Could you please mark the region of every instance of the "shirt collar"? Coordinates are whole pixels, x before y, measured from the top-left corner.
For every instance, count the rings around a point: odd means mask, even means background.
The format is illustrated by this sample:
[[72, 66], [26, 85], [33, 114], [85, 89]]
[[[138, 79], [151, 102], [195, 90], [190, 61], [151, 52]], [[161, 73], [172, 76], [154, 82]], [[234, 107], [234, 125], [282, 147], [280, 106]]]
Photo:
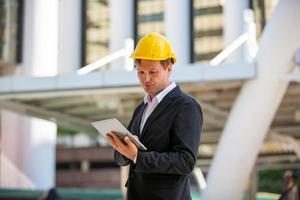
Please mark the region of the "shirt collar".
[[158, 101], [157, 102], [157, 103], [161, 103], [160, 102], [170, 91], [176, 87], [176, 83], [174, 82], [173, 82], [170, 84], [163, 90], [155, 96], [152, 100], [151, 102], [150, 97], [150, 95], [146, 93], [144, 97], [144, 101], [145, 105], [147, 102], [148, 104], [152, 102], [154, 100]]

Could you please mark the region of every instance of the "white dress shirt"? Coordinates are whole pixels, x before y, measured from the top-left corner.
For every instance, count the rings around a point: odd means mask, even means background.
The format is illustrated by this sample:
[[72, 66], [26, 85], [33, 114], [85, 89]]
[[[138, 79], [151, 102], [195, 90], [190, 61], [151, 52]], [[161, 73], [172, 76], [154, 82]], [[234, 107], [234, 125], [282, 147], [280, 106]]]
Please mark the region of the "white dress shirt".
[[161, 101], [170, 91], [176, 87], [176, 86], [175, 82], [172, 82], [172, 83], [159, 93], [151, 100], [151, 98], [149, 94], [146, 94], [144, 98], [144, 103], [147, 104], [145, 109], [144, 110], [141, 121], [140, 128], [140, 137], [142, 132], [142, 131], [145, 124], [148, 118], [153, 111]]

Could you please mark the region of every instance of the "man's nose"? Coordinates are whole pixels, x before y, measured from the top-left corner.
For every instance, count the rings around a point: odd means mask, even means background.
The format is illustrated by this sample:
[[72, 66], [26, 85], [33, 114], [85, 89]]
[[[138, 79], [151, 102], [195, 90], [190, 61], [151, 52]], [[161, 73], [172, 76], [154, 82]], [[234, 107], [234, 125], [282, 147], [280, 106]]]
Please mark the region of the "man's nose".
[[145, 82], [151, 81], [150, 80], [150, 75], [146, 73], [145, 74], [144, 78]]

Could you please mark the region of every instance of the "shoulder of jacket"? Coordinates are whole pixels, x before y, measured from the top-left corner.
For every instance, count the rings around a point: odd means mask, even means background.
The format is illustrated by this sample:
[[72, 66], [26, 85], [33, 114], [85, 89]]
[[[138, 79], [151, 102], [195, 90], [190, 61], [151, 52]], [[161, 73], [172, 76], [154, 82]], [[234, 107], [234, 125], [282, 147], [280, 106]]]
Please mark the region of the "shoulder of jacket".
[[183, 92], [182, 92], [180, 96], [178, 98], [179, 101], [184, 104], [199, 105], [198, 101], [196, 100], [191, 96]]

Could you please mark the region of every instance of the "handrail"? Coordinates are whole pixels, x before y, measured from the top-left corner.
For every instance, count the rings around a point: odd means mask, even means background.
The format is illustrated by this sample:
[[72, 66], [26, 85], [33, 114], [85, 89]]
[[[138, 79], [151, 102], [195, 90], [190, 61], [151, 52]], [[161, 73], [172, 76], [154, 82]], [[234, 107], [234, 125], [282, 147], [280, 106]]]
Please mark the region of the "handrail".
[[248, 38], [249, 38], [249, 34], [247, 33], [245, 33], [240, 36], [233, 42], [222, 51], [210, 61], [210, 64], [213, 65], [217, 65], [224, 61], [227, 58], [237, 49], [242, 45], [247, 42]]
[[234, 41], [216, 56], [210, 61], [211, 66], [212, 65], [218, 65], [231, 55], [232, 53], [244, 44], [245, 44], [244, 55], [244, 61], [252, 62], [253, 58], [254, 58], [257, 51], [256, 32], [255, 24], [254, 19], [254, 14], [252, 10], [247, 8], [244, 12], [243, 16], [244, 22], [244, 33], [241, 35]]
[[126, 39], [125, 42], [125, 46], [124, 48], [117, 51], [100, 59], [77, 70], [77, 74], [79, 75], [86, 74], [100, 68], [105, 65], [122, 57], [125, 57], [125, 68], [130, 71], [133, 65], [133, 61], [127, 61], [131, 58], [128, 58], [134, 47], [134, 43], [132, 39]]
[[77, 74], [80, 75], [85, 74], [100, 68], [106, 64], [107, 64], [125, 55], [126, 51], [124, 48], [113, 53], [98, 60], [81, 68], [82, 69], [77, 70]]

